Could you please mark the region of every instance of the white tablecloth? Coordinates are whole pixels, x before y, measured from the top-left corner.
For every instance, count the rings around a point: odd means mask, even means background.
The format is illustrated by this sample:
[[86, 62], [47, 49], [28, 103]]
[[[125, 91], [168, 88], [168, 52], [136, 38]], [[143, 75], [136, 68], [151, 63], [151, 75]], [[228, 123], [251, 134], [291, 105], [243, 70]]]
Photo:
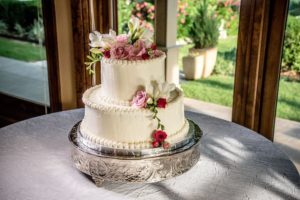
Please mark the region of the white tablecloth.
[[20, 199], [24, 200], [29, 199], [46, 200], [73, 199], [95, 200], [104, 199], [152, 199], [156, 200], [167, 199], [218, 199], [222, 200], [231, 199], [300, 199], [300, 180], [298, 172], [290, 160], [271, 142], [252, 131], [232, 123], [204, 115], [189, 112], [185, 115], [194, 121], [200, 126], [204, 133], [201, 143], [201, 154], [200, 161], [188, 172], [178, 177], [154, 184], [132, 184], [104, 183], [103, 188], [98, 188], [89, 177], [81, 173], [74, 167], [70, 157], [71, 147], [67, 135], [72, 126], [83, 118], [83, 109], [69, 111], [52, 114], [28, 120], [0, 129], [0, 200]]

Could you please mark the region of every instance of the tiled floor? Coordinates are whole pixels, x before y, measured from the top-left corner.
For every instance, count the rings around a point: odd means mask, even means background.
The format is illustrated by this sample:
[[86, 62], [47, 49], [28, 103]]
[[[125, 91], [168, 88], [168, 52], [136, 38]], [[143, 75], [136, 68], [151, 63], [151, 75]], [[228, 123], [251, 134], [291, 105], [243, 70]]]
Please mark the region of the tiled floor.
[[[278, 147], [292, 160], [298, 171], [300, 174], [300, 123], [298, 122], [277, 118], [275, 126], [274, 143]], [[185, 98], [185, 110], [202, 113], [226, 120], [231, 121], [231, 114], [232, 112], [230, 107], [227, 107], [209, 103], [196, 100], [187, 98]]]
[[3, 57], [0, 57], [0, 92], [22, 99], [28, 100], [35, 103], [45, 105], [49, 105], [49, 94], [48, 85], [47, 70], [47, 66], [45, 61], [31, 63], [27, 62], [20, 61]]

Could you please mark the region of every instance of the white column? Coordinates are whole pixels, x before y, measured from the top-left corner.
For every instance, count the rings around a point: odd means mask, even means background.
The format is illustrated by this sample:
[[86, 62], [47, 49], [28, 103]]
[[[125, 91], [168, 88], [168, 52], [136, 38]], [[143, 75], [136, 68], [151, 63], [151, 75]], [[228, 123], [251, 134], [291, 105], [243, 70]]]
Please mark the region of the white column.
[[176, 44], [177, 28], [177, 0], [156, 0], [155, 3], [156, 8], [155, 27], [155, 40], [158, 48], [166, 52], [167, 57], [166, 60], [165, 70], [166, 74], [166, 81], [174, 83], [178, 85], [179, 83], [179, 69], [178, 62], [179, 48]]

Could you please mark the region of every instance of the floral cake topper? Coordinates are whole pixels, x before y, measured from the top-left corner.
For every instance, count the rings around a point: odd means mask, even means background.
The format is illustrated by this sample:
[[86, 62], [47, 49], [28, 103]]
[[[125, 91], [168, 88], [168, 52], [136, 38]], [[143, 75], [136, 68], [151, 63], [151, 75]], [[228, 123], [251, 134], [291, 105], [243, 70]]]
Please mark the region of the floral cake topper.
[[144, 22], [140, 21], [137, 17], [132, 16], [128, 24], [129, 30], [127, 34], [116, 35], [116, 31], [110, 30], [108, 34], [102, 34], [97, 31], [95, 31], [89, 34], [90, 44], [90, 53], [87, 57], [89, 61], [84, 63], [87, 65], [87, 69], [90, 73], [94, 73], [92, 66], [96, 63], [100, 61], [102, 57], [115, 59], [122, 60], [145, 60], [153, 58], [158, 57], [163, 54], [162, 51], [157, 50], [156, 45], [152, 42], [153, 35], [153, 31], [148, 28]]
[[158, 116], [158, 108], [162, 109], [166, 108], [167, 105], [170, 98], [170, 96], [171, 92], [175, 90], [176, 87], [175, 84], [171, 84], [166, 82], [162, 83], [158, 83], [157, 81], [153, 81], [150, 85], [146, 86], [146, 92], [145, 90], [141, 90], [137, 91], [131, 102], [131, 106], [138, 108], [140, 108], [149, 109], [153, 114], [152, 118], [157, 121], [157, 127], [154, 131], [152, 135], [152, 147], [154, 148], [158, 147], [163, 146], [163, 148], [167, 149], [171, 146], [170, 145], [169, 143], [165, 141], [167, 137], [167, 133], [165, 131], [165, 127], [161, 122], [160, 118]]

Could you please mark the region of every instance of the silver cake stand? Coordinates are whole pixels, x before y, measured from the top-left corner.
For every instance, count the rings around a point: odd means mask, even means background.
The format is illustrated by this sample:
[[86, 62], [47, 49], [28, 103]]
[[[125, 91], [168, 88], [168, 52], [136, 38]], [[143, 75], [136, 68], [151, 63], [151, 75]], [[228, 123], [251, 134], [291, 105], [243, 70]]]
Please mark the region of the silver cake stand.
[[104, 181], [115, 182], [120, 182], [127, 183], [131, 182], [151, 183], [160, 181], [183, 174], [191, 168], [198, 162], [200, 155], [200, 150], [199, 146], [202, 133], [201, 129], [192, 121], [188, 120], [190, 128], [186, 138], [178, 143], [172, 145], [169, 149], [157, 148], [137, 150], [110, 148], [92, 143], [84, 139], [81, 135], [79, 127], [80, 127], [80, 122], [74, 125], [69, 134], [69, 139], [72, 144], [72, 159], [77, 169], [86, 174], [91, 176], [99, 188], [102, 185]]

